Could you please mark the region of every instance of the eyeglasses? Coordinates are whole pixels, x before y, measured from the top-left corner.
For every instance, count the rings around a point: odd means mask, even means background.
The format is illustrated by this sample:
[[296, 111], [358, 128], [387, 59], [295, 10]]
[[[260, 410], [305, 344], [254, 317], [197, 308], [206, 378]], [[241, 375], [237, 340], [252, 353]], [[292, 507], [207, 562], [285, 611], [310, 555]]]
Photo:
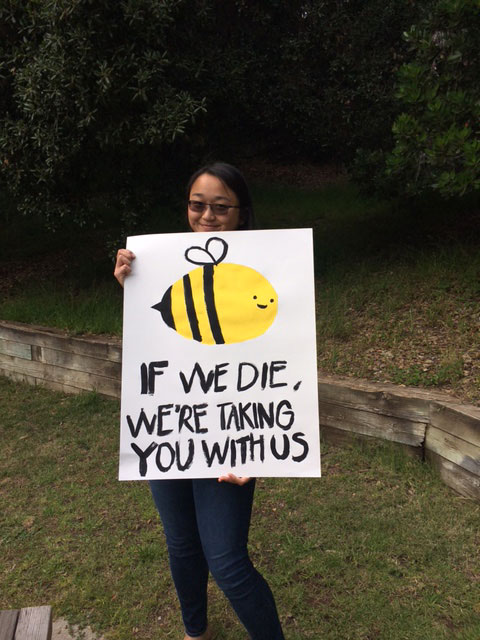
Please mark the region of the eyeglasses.
[[192, 200], [188, 200], [188, 206], [190, 210], [196, 213], [203, 213], [207, 207], [210, 207], [212, 214], [219, 215], [226, 214], [230, 208], [241, 208], [236, 205], [231, 205], [216, 203], [207, 203], [200, 201]]

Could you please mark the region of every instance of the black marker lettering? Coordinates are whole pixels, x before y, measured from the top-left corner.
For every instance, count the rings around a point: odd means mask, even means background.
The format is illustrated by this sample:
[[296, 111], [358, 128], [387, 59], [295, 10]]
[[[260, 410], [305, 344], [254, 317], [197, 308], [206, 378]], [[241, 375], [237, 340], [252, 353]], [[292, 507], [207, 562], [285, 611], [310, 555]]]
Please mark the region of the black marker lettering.
[[214, 371], [209, 371], [206, 377], [199, 363], [195, 363], [194, 367], [191, 374], [189, 382], [186, 378], [184, 374], [180, 370], [179, 374], [185, 393], [190, 393], [196, 375], [198, 377], [200, 385], [204, 393], [208, 392], [214, 380]]
[[166, 405], [158, 405], [158, 417], [157, 436], [165, 436], [171, 433], [174, 429], [163, 429], [163, 417], [169, 415], [170, 415], [173, 404]]
[[[247, 362], [243, 362], [239, 364], [238, 368], [237, 387], [237, 391], [244, 391], [252, 387], [255, 383], [258, 378], [259, 373], [257, 368], [252, 364]], [[243, 379], [245, 367], [250, 367], [253, 371], [251, 379], [247, 382], [244, 383]]]
[[236, 468], [237, 458], [236, 444], [234, 440], [232, 438], [231, 442], [231, 446], [230, 451], [231, 455], [230, 460], [230, 467], [232, 468]]
[[206, 441], [204, 440], [201, 441], [202, 447], [208, 467], [210, 468], [217, 457], [219, 463], [222, 464], [225, 462], [228, 453], [229, 447], [230, 439], [228, 436], [225, 441], [223, 451], [221, 451], [220, 446], [218, 442], [213, 443], [210, 451]]
[[215, 366], [214, 383], [214, 392], [221, 392], [227, 389], [227, 385], [219, 385], [219, 378], [227, 372], [227, 368], [229, 365], [229, 363], [223, 363]]
[[[283, 400], [277, 405], [276, 416], [276, 424], [285, 431], [290, 429], [295, 419], [295, 416], [290, 403], [288, 400]], [[286, 421], [282, 423], [280, 419], [281, 417], [286, 418]], [[287, 409], [283, 411], [283, 407], [287, 407]]]
[[230, 410], [230, 413], [226, 424], [226, 428], [227, 430], [231, 428], [231, 425], [233, 421], [235, 427], [237, 431], [241, 429], [239, 422], [238, 412], [237, 408], [233, 403]]
[[[167, 471], [171, 468], [175, 461], [175, 451], [173, 447], [167, 442], [162, 442], [158, 447], [156, 455], [156, 464], [159, 470], [163, 472]], [[161, 460], [162, 452], [164, 450], [166, 450], [168, 455], [170, 456], [170, 460], [168, 464], [164, 465]]]
[[146, 363], [142, 363], [140, 368], [141, 382], [141, 394], [146, 394], [153, 395], [155, 391], [155, 381], [156, 377], [164, 374], [163, 369], [169, 366], [168, 361], [153, 361], [148, 364], [148, 370]]
[[271, 388], [283, 386], [287, 386], [287, 382], [280, 382], [274, 383], [274, 377], [277, 372], [286, 369], [287, 361], [272, 361], [270, 367], [270, 383], [269, 385]]
[[239, 410], [240, 430], [244, 430], [246, 422], [251, 428], [257, 428], [259, 424], [255, 424], [252, 420], [248, 415], [248, 411], [252, 405], [252, 403], [247, 403], [244, 405], [243, 403], [239, 403]]
[[190, 424], [189, 420], [193, 413], [193, 409], [188, 405], [182, 405], [180, 410], [178, 428], [179, 434], [184, 426], [193, 433], [195, 431], [194, 427]]
[[303, 452], [296, 456], [292, 456], [292, 460], [296, 462], [302, 462], [307, 456], [309, 452], [309, 446], [305, 439], [304, 441], [305, 434], [300, 432], [292, 434], [292, 440], [299, 444], [303, 447]]
[[140, 368], [141, 382], [141, 394], [147, 394], [148, 390], [148, 371], [146, 363], [142, 363]]
[[284, 460], [288, 457], [290, 450], [290, 444], [288, 436], [285, 434], [283, 434], [283, 452], [281, 453], [277, 452], [276, 440], [275, 435], [272, 435], [270, 442], [270, 446], [272, 453], [274, 457], [280, 460]]
[[265, 457], [264, 438], [263, 434], [257, 439], [254, 438], [253, 433], [250, 436], [250, 458], [253, 462], [255, 458], [255, 446], [259, 444], [260, 454], [259, 452], [260, 461], [263, 462]]
[[240, 445], [240, 449], [241, 463], [243, 464], [246, 462], [247, 458], [247, 445], [250, 441], [251, 435], [247, 435], [237, 439], [236, 442], [237, 445]]
[[147, 459], [155, 449], [158, 445], [155, 443], [150, 444], [144, 452], [135, 443], [131, 443], [131, 447], [139, 457], [139, 472], [140, 476], [144, 477], [147, 472]]
[[262, 367], [262, 371], [261, 384], [262, 389], [266, 389], [265, 388], [267, 384], [268, 374], [268, 363], [264, 363]]
[[260, 403], [258, 403], [258, 411], [259, 427], [263, 430], [265, 422], [270, 429], [274, 426], [274, 403], [270, 402], [268, 406], [268, 414], [265, 407]]
[[195, 425], [195, 433], [205, 433], [209, 430], [206, 427], [202, 428], [200, 424], [200, 418], [208, 414], [207, 413], [206, 409], [208, 406], [207, 402], [202, 404], [196, 405], [193, 406], [193, 414]]
[[143, 407], [138, 417], [136, 427], [134, 424], [129, 414], [126, 418], [132, 437], [136, 438], [137, 437], [143, 423], [148, 434], [152, 435], [156, 422], [158, 416], [154, 415], [150, 423], [145, 413]]
[[229, 426], [227, 427], [226, 423], [225, 408], [232, 405], [231, 401], [230, 402], [222, 403], [217, 405], [220, 409], [220, 428], [221, 430], [225, 430], [230, 427]]
[[178, 441], [175, 443], [176, 463], [177, 467], [180, 471], [184, 471], [189, 469], [193, 461], [194, 454], [195, 448], [193, 439], [188, 439], [188, 455], [186, 461], [182, 464], [180, 457], [180, 444]]

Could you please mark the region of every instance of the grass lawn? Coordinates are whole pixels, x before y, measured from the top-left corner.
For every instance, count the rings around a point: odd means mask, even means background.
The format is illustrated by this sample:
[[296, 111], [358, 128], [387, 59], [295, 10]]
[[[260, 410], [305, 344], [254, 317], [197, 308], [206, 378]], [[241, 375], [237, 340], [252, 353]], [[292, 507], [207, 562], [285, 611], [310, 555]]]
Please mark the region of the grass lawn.
[[[477, 405], [480, 401], [480, 219], [478, 203], [429, 201], [412, 205], [380, 201], [362, 196], [354, 186], [343, 179], [316, 187], [287, 186], [270, 181], [252, 183], [259, 228], [312, 227], [314, 231], [317, 286], [317, 327], [319, 366], [321, 373], [361, 377], [383, 382], [440, 388]], [[111, 276], [112, 264], [107, 258], [104, 239], [95, 245], [95, 232], [90, 232], [89, 244], [82, 246], [78, 238], [72, 250], [54, 248], [50, 237], [46, 253], [22, 258], [19, 241], [0, 248], [9, 258], [0, 263], [0, 318], [63, 328], [75, 333], [121, 334], [122, 291]], [[162, 231], [160, 214], [150, 232]]]
[[[480, 505], [459, 497], [443, 485], [431, 468], [384, 444], [360, 445], [350, 448], [323, 447], [323, 479], [263, 479], [259, 480], [250, 540], [253, 559], [269, 580], [275, 593], [287, 640], [323, 639], [332, 640], [479, 640], [480, 630]], [[0, 376], [0, 407], [2, 523], [0, 537], [0, 609], [47, 603], [53, 605], [55, 617], [65, 616], [72, 623], [88, 624], [111, 640], [181, 639], [182, 633], [178, 609], [169, 574], [163, 537], [147, 486], [143, 482], [118, 483], [117, 478], [119, 403], [91, 394], [69, 396], [13, 383]], [[210, 584], [211, 620], [221, 640], [245, 640], [245, 635], [215, 584]]]

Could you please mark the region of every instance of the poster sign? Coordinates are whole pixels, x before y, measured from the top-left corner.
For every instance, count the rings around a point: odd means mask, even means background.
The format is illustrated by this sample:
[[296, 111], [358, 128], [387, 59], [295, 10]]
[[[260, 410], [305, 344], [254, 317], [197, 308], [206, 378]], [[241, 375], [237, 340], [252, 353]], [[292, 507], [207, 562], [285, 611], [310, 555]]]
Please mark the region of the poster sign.
[[148, 235], [129, 237], [126, 245], [136, 256], [130, 276], [125, 280], [120, 455], [120, 480], [218, 477], [231, 472], [238, 476], [320, 476], [320, 468], [312, 230], [306, 229]]

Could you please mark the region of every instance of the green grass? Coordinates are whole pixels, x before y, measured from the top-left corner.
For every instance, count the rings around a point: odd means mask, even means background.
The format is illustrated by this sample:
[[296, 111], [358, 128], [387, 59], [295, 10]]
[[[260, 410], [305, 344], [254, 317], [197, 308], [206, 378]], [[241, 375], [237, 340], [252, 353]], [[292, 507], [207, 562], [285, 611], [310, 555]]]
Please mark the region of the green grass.
[[25, 288], [0, 302], [0, 312], [2, 319], [64, 329], [76, 334], [88, 333], [99, 334], [121, 335], [122, 327], [122, 291], [120, 287], [108, 282], [102, 281], [93, 284], [86, 288], [82, 289], [67, 281], [47, 280], [46, 282], [27, 284]]
[[[323, 479], [261, 479], [258, 484], [250, 541], [252, 557], [272, 586], [288, 640], [324, 639], [329, 640], [477, 640], [480, 634], [480, 505], [457, 496], [442, 484], [430, 467], [385, 444], [359, 445], [349, 448], [323, 447]], [[51, 603], [56, 617], [64, 616], [72, 623], [89, 624], [109, 640], [181, 639], [179, 612], [169, 574], [164, 540], [147, 486], [141, 482], [121, 483], [117, 481], [119, 403], [94, 395], [66, 396], [39, 388], [28, 387], [0, 378], [0, 407], [2, 522], [0, 537], [0, 608]], [[211, 621], [222, 640], [245, 640], [245, 634], [215, 584], [210, 585]]]
[[466, 246], [457, 242], [448, 248], [442, 247], [435, 251], [419, 250], [416, 256], [391, 263], [363, 264], [354, 272], [340, 272], [340, 268], [331, 270], [317, 279], [317, 336], [320, 370], [340, 375], [354, 375], [377, 381], [418, 386], [436, 386], [452, 392], [464, 400], [475, 403], [480, 402], [480, 301], [479, 294], [480, 272], [480, 253], [477, 246]]

